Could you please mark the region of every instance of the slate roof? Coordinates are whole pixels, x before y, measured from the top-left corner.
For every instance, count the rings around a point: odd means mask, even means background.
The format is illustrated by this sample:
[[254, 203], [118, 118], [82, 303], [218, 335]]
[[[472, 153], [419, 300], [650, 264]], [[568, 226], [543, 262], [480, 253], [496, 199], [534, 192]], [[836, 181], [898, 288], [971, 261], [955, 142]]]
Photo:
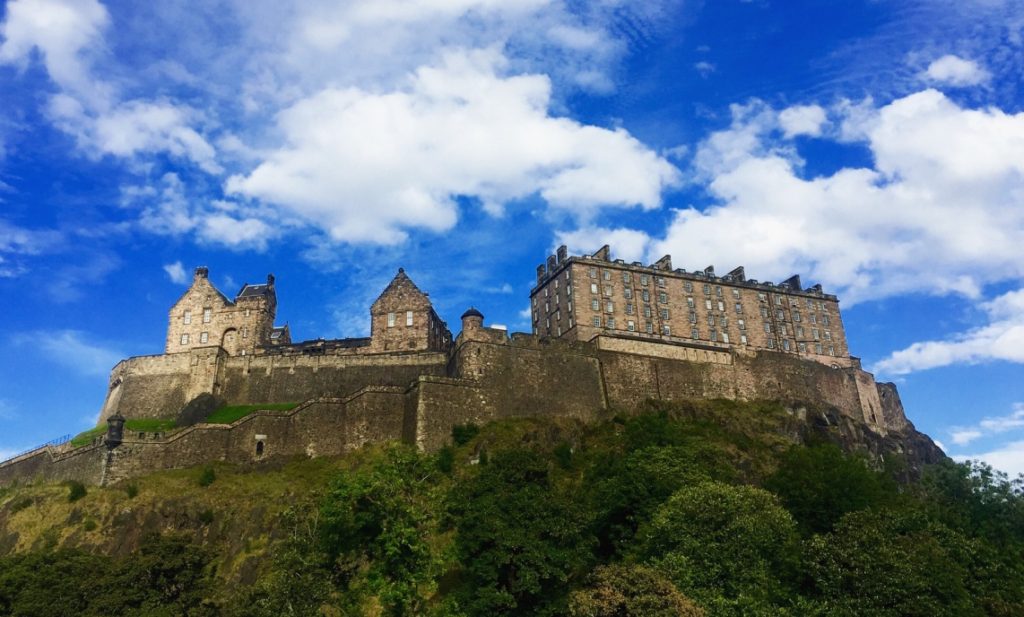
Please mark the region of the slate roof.
[[273, 293], [272, 289], [266, 284], [260, 284], [256, 285], [244, 284], [242, 288], [236, 296], [236, 300], [240, 298], [247, 297], [269, 296]]

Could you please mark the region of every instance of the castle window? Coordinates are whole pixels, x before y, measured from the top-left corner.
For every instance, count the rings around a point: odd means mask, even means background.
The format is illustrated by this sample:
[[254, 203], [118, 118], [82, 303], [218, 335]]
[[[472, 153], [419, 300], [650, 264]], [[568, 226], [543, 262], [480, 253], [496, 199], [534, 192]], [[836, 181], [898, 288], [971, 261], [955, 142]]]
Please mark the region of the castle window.
[[759, 291], [758, 295], [759, 301], [764, 302], [766, 301], [767, 297], [765, 293]]
[[719, 319], [719, 323], [722, 328], [726, 328], [728, 325], [728, 319], [726, 316], [722, 315]]
[[771, 338], [770, 337], [767, 341], [767, 347], [770, 349], [774, 349], [776, 346], [775, 339]]
[[817, 318], [815, 314], [813, 313], [812, 313], [809, 315], [810, 321], [812, 324], [816, 324], [817, 322]]
[[654, 278], [657, 286], [661, 287], [665, 287], [665, 281], [664, 277], [659, 276]]
[[600, 305], [599, 300], [595, 299], [592, 299], [591, 304], [592, 310], [597, 311], [601, 310], [600, 309]]
[[724, 332], [720, 332], [721, 342], [728, 344], [730, 342], [729, 339], [728, 333], [727, 333], [723, 331]]
[[709, 340], [713, 342], [717, 342], [718, 340], [718, 334], [717, 330], [711, 328]]
[[717, 307], [719, 311], [724, 311], [724, 304], [722, 301], [718, 301], [717, 303]]
[[734, 289], [736, 288], [732, 289], [732, 294], [734, 298], [739, 299], [740, 297], [740, 293], [739, 289]]
[[645, 317], [650, 318], [652, 313], [651, 311], [651, 307], [645, 304], [643, 312]]
[[634, 305], [631, 303], [627, 303], [626, 306], [626, 314], [630, 315], [634, 314]]
[[816, 328], [812, 328], [811, 333], [812, 333], [812, 337], [815, 341], [819, 339], [819, 330]]
[[632, 289], [628, 287], [624, 289], [624, 295], [626, 299], [631, 299], [633, 298], [633, 294]]
[[645, 323], [645, 328], [646, 332], [650, 334], [653, 333], [653, 324], [649, 321]]
[[406, 311], [406, 326], [412, 326], [413, 324], [413, 311]]
[[691, 329], [691, 338], [695, 340], [699, 340], [700, 337], [698, 328], [695, 327]]
[[813, 309], [813, 302], [810, 298], [806, 299], [806, 307], [809, 309]]
[[738, 314], [742, 314], [742, 304], [740, 303], [735, 303], [734, 308], [735, 312]]
[[598, 294], [599, 292], [597, 283], [591, 283], [591, 293], [594, 294]]
[[605, 304], [605, 311], [608, 313], [613, 313], [614, 311], [614, 305], [612, 301], [607, 301]]
[[669, 325], [666, 324], [662, 326], [662, 335], [667, 336], [671, 336], [671, 330]]
[[705, 300], [705, 305], [707, 310], [712, 310], [712, 302], [710, 299], [706, 299], [708, 300]]
[[711, 294], [711, 289], [710, 285], [704, 283], [703, 288], [703, 292], [706, 296]]
[[741, 333], [740, 338], [740, 342], [743, 346], [748, 344], [748, 340], [746, 335]]
[[550, 303], [546, 301], [545, 304], [545, 313], [549, 313], [550, 311]]
[[555, 279], [554, 282], [554, 288], [557, 290], [559, 287], [559, 283], [558, 279]]
[[192, 323], [192, 315], [191, 310], [185, 310], [183, 316], [183, 323], [187, 325]]
[[243, 327], [242, 330], [242, 338], [247, 338], [248, 334], [248, 330], [247, 327]]
[[693, 290], [693, 286], [691, 281], [684, 281], [684, 289], [687, 293], [691, 293]]
[[690, 309], [694, 307], [694, 300], [693, 298], [688, 296], [687, 299], [687, 305]]
[[667, 303], [668, 301], [668, 296], [665, 292], [660, 292], [659, 295], [659, 302], [662, 303]]
[[560, 325], [558, 325], [557, 328], [557, 335], [560, 337], [562, 334], [562, 330]]
[[247, 309], [249, 308], [245, 309], [245, 317], [250, 317], [251, 309]]
[[649, 277], [645, 274], [641, 274], [641, 285], [645, 286], [648, 285]]
[[597, 278], [597, 268], [595, 267], [590, 267], [589, 270], [589, 277], [592, 278]]
[[606, 280], [611, 280], [611, 272], [607, 270], [605, 270], [601, 273], [603, 274], [603, 279]]
[[801, 313], [797, 310], [793, 310], [793, 320], [794, 322], [798, 322], [802, 321]]
[[598, 315], [593, 318], [593, 323], [594, 327], [600, 327], [601, 325], [601, 319]]
[[805, 333], [804, 328], [801, 326], [797, 326], [796, 329], [796, 336], [799, 337], [804, 337]]
[[548, 287], [545, 287], [544, 290], [544, 296], [545, 298], [549, 297], [550, 293], [550, 291]]
[[608, 317], [606, 321], [606, 327], [610, 329], [614, 329], [615, 327], [615, 322], [613, 317]]
[[798, 350], [802, 353], [806, 353], [807, 349], [806, 343], [802, 342], [798, 342]]
[[815, 351], [818, 355], [823, 353], [823, 347], [821, 343], [816, 343], [815, 346]]
[[644, 289], [643, 291], [642, 289], [642, 298], [643, 302], [649, 302], [650, 300], [650, 294], [648, 290]]
[[568, 319], [568, 325], [569, 329], [572, 329], [574, 326], [574, 322], [572, 317], [571, 315]]
[[387, 327], [391, 328], [395, 326], [396, 320], [396, 314], [392, 312], [387, 313]]
[[533, 314], [533, 319], [534, 323], [540, 322], [539, 321], [539, 313], [536, 311], [534, 311]]
[[189, 342], [189, 334], [186, 333], [181, 335], [180, 342], [181, 345], [187, 345]]
[[667, 320], [670, 318], [669, 315], [669, 309], [661, 309], [660, 311], [660, 315], [663, 320]]
[[212, 309], [208, 308], [204, 308], [203, 311], [203, 323], [210, 323], [211, 321], [212, 313]]
[[831, 344], [828, 348], [829, 355], [831, 356], [835, 356], [835, 351], [833, 346]]
[[765, 333], [771, 334], [772, 332], [772, 328], [771, 323], [765, 323], [764, 325], [764, 329]]
[[631, 281], [631, 273], [627, 272], [623, 272], [622, 275], [622, 279], [624, 283], [630, 283]]
[[768, 311], [766, 307], [762, 306], [761, 305], [760, 310], [760, 311], [762, 318], [768, 318]]
[[571, 300], [567, 302], [568, 311], [571, 313], [573, 309], [572, 302]]
[[715, 290], [716, 296], [721, 297], [722, 297], [723, 294], [721, 286], [715, 286]]
[[613, 294], [613, 286], [611, 285], [604, 285], [604, 287], [603, 291], [605, 296], [612, 296]]
[[786, 351], [790, 351], [791, 346], [790, 344], [790, 340], [788, 339], [783, 339], [783, 350]]
[[780, 328], [782, 336], [788, 336], [789, 332], [788, 333], [788, 328], [786, 324], [781, 324]]
[[627, 321], [627, 330], [631, 332], [635, 332], [635, 322], [630, 320], [631, 321]]
[[783, 309], [778, 309], [776, 312], [776, 317], [778, 320], [782, 320], [785, 318]]
[[776, 295], [775, 298], [775, 304], [781, 306], [782, 304], [782, 298], [780, 295]]
[[830, 325], [830, 320], [828, 315], [823, 315], [822, 318], [822, 325], [826, 326], [826, 327]]
[[200, 337], [200, 343], [203, 344], [208, 343], [208, 332], [201, 332]]
[[555, 316], [556, 321], [560, 321], [561, 320], [560, 311], [556, 311]]
[[714, 314], [710, 314], [706, 317], [708, 317], [707, 321], [710, 326], [714, 326], [716, 322]]
[[832, 335], [830, 331], [825, 331], [824, 333], [824, 337], [826, 341], [831, 341], [832, 339]]
[[689, 319], [690, 323], [696, 323], [697, 321], [697, 317], [696, 312], [691, 311], [689, 314]]
[[745, 323], [744, 319], [738, 319], [737, 322], [738, 329], [743, 330], [745, 330]]
[[257, 457], [261, 457], [263, 455], [264, 451], [264, 442], [262, 441], [257, 441], [255, 451], [256, 449], [256, 455]]

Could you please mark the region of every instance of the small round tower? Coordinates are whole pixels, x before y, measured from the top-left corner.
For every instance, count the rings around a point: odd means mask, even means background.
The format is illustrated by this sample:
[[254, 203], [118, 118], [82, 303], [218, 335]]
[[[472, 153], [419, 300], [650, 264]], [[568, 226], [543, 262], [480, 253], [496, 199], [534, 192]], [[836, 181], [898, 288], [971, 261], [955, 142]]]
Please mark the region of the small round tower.
[[484, 316], [481, 312], [474, 307], [470, 307], [461, 317], [462, 331], [464, 333], [477, 330], [482, 329]]

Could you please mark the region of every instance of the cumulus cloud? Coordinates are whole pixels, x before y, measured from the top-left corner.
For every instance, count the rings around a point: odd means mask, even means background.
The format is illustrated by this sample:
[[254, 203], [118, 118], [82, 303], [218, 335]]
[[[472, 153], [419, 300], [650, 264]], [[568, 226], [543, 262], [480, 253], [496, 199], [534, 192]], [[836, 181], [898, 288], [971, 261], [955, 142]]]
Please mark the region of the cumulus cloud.
[[925, 80], [939, 84], [960, 87], [977, 85], [988, 81], [991, 77], [990, 73], [974, 61], [961, 58], [955, 55], [949, 54], [937, 59], [930, 63], [922, 76]]
[[1024, 428], [1024, 403], [1015, 403], [1009, 415], [986, 417], [975, 425], [967, 427], [954, 427], [949, 430], [953, 443], [957, 445], [965, 445], [981, 438]]
[[847, 304], [912, 292], [979, 296], [984, 285], [1024, 277], [1024, 207], [1024, 114], [1009, 115], [997, 109], [964, 109], [936, 90], [924, 90], [877, 108], [869, 103], [838, 105], [835, 112], [846, 116], [841, 138], [863, 145], [873, 155], [874, 167], [847, 167], [819, 177], [806, 177], [795, 149], [782, 138], [780, 115], [761, 103], [733, 107], [733, 124], [703, 141], [694, 156], [694, 172], [717, 203], [701, 211], [693, 208], [677, 210], [665, 236], [653, 240], [647, 255], [654, 257], [671, 252], [677, 264], [706, 264], [710, 260], [726, 268], [743, 264], [755, 278], [772, 280], [800, 272], [841, 296]]
[[354, 88], [324, 90], [281, 112], [277, 123], [288, 144], [271, 152], [250, 174], [232, 176], [227, 183], [227, 192], [280, 206], [325, 229], [337, 241], [392, 243], [404, 240], [408, 229], [448, 230], [457, 219], [456, 196], [473, 196], [494, 212], [507, 202], [537, 193], [551, 205], [585, 219], [601, 207], [638, 207], [649, 209], [660, 206], [662, 189], [679, 181], [676, 168], [624, 131], [589, 126], [549, 114], [551, 82], [543, 75], [499, 75], [505, 58], [494, 51], [450, 52], [439, 67], [420, 67], [403, 89], [381, 94]]
[[628, 261], [638, 261], [643, 259], [647, 253], [651, 241], [646, 233], [626, 228], [610, 228], [587, 226], [571, 231], [562, 231], [556, 232], [556, 244], [565, 244], [570, 254], [590, 254], [607, 244], [614, 250], [615, 257]]
[[189, 281], [188, 276], [180, 260], [173, 263], [164, 265], [163, 268], [172, 282], [176, 284], [187, 284]]
[[803, 135], [819, 137], [827, 120], [826, 110], [818, 105], [807, 105], [790, 107], [780, 112], [778, 118], [780, 125], [786, 138]]
[[999, 360], [1022, 363], [1024, 359], [1024, 290], [1016, 290], [981, 305], [988, 318], [986, 324], [956, 335], [946, 340], [918, 342], [904, 349], [896, 351], [872, 367], [876, 372], [893, 375], [898, 375], [955, 364], [975, 364], [988, 361]]
[[5, 40], [0, 47], [0, 63], [26, 65], [38, 49], [49, 76], [62, 89], [49, 100], [48, 113], [55, 125], [76, 138], [80, 147], [92, 156], [111, 155], [127, 159], [141, 153], [163, 152], [193, 161], [208, 173], [220, 172], [213, 147], [192, 126], [196, 113], [187, 106], [164, 101], [121, 100], [114, 85], [94, 74], [93, 59], [105, 45], [104, 32], [112, 21], [104, 6], [95, 0], [14, 0], [8, 4], [6, 18], [0, 28]]

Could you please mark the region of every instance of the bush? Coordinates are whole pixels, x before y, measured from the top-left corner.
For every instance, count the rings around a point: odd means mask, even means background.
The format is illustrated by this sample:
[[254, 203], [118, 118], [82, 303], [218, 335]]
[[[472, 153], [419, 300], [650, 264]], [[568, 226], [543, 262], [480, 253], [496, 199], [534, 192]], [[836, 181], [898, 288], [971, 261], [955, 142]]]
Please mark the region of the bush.
[[134, 483], [126, 485], [125, 490], [126, 494], [129, 499], [133, 498], [137, 496], [139, 491], [138, 485]]
[[199, 513], [198, 520], [202, 525], [206, 526], [212, 523], [214, 519], [214, 513], [212, 509], [207, 508]]
[[571, 469], [573, 453], [572, 447], [567, 443], [560, 444], [554, 449], [553, 454], [556, 460], [561, 468], [566, 470]]
[[23, 510], [27, 508], [33, 504], [33, 499], [28, 496], [24, 496], [13, 501], [10, 507], [11, 514], [14, 514]]
[[439, 450], [436, 456], [436, 463], [439, 471], [447, 474], [451, 472], [454, 466], [454, 460], [455, 456], [453, 447], [445, 446]]
[[216, 477], [215, 472], [212, 466], [205, 466], [202, 470], [198, 479], [198, 484], [202, 487], [208, 487], [215, 481]]
[[83, 531], [90, 532], [96, 529], [98, 526], [97, 522], [93, 519], [89, 518], [91, 519], [86, 519], [83, 523]]
[[464, 445], [470, 441], [479, 433], [480, 429], [477, 425], [470, 423], [465, 424], [452, 426], [452, 437], [456, 446], [460, 446]]
[[68, 502], [75, 502], [83, 497], [88, 493], [85, 487], [80, 481], [69, 481], [67, 484], [69, 492], [68, 493]]

